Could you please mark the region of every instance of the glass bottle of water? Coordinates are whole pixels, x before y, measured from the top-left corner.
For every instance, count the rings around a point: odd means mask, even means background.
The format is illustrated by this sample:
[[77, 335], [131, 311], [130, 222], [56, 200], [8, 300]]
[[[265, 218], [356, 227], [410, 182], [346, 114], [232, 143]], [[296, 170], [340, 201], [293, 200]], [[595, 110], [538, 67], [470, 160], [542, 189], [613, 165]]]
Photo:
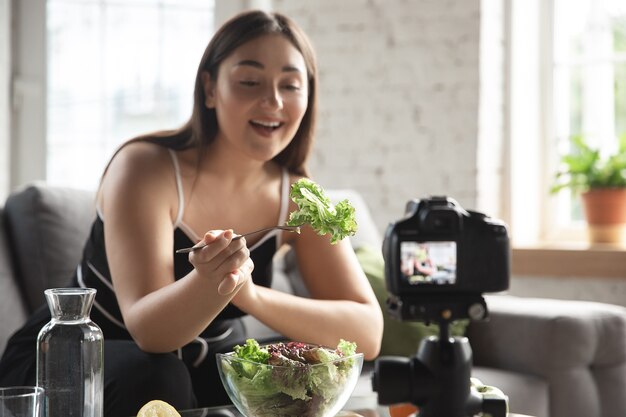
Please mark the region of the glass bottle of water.
[[58, 288], [45, 290], [45, 294], [52, 318], [40, 331], [37, 340], [37, 385], [45, 389], [44, 417], [103, 417], [103, 335], [101, 329], [91, 320], [89, 316], [96, 292], [93, 288]]

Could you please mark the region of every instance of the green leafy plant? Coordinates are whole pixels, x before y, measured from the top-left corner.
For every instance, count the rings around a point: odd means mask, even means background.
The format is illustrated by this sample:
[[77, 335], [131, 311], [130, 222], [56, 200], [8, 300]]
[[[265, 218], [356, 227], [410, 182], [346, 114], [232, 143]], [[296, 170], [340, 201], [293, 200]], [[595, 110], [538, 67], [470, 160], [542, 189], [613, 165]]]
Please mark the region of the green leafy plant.
[[620, 136], [617, 152], [603, 158], [599, 150], [589, 146], [580, 134], [571, 138], [573, 146], [572, 152], [561, 157], [563, 168], [556, 173], [555, 183], [551, 189], [551, 193], [556, 193], [563, 189], [568, 188], [575, 192], [584, 192], [590, 189], [605, 188], [621, 188], [626, 187], [626, 132]]

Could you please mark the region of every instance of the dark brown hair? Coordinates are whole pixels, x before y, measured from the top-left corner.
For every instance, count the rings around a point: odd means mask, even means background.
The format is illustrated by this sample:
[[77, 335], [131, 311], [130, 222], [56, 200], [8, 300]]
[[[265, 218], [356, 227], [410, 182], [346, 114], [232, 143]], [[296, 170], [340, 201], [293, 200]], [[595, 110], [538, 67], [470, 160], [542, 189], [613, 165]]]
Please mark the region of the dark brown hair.
[[137, 137], [127, 142], [122, 146], [135, 141], [146, 141], [177, 150], [187, 149], [191, 147], [198, 147], [198, 165], [200, 165], [209, 145], [214, 141], [219, 129], [215, 110], [205, 107], [205, 93], [202, 80], [202, 72], [207, 71], [213, 80], [217, 79], [219, 66], [235, 49], [247, 42], [267, 34], [279, 34], [287, 38], [302, 55], [306, 64], [308, 83], [308, 105], [297, 132], [289, 145], [274, 158], [277, 163], [287, 168], [290, 173], [308, 176], [306, 164], [313, 141], [317, 104], [316, 82], [317, 78], [316, 58], [310, 42], [304, 32], [289, 18], [281, 14], [261, 11], [248, 11], [235, 16], [228, 21], [215, 33], [204, 52], [200, 62], [195, 81], [193, 110], [190, 118], [180, 129], [155, 132]]

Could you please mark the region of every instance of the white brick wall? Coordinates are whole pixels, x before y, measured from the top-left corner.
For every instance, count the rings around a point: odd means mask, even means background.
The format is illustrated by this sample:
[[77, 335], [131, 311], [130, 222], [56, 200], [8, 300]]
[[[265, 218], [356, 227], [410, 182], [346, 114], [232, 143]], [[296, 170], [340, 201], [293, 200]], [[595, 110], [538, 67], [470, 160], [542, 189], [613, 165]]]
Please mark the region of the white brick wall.
[[[505, 68], [506, 50], [503, 0], [272, 0], [273, 9], [284, 13], [296, 20], [312, 39], [318, 55], [320, 74], [320, 113], [316, 149], [310, 165], [314, 178], [326, 187], [354, 188], [362, 193], [371, 209], [379, 230], [383, 232], [388, 222], [400, 218], [408, 199], [429, 194], [449, 194], [467, 208], [475, 208], [506, 220], [509, 215], [507, 187], [503, 186], [507, 163], [505, 133], [509, 128], [505, 112], [507, 85]], [[625, 284], [614, 280], [595, 280], [512, 277], [510, 293], [515, 295], [594, 300], [624, 305]]]
[[[361, 192], [371, 208], [378, 227], [382, 231], [390, 221], [401, 217], [407, 200], [431, 194], [448, 194], [468, 208], [478, 208], [478, 167], [480, 94], [481, 0], [391, 0], [317, 0], [273, 0], [273, 9], [292, 17], [309, 35], [317, 51], [320, 80], [320, 110], [316, 148], [310, 164], [314, 178], [327, 188], [353, 188]], [[489, 170], [490, 179], [499, 173], [497, 165]], [[496, 126], [501, 129], [501, 114], [494, 114]], [[501, 89], [502, 85], [496, 82], [493, 88]]]

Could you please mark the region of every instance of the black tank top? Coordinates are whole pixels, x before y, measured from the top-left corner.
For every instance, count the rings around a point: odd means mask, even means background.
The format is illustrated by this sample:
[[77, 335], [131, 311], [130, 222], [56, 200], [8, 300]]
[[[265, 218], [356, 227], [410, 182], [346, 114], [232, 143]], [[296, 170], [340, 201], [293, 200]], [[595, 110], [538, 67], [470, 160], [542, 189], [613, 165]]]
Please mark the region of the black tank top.
[[[106, 339], [132, 339], [125, 327], [113, 288], [109, 270], [104, 242], [104, 223], [101, 211], [94, 222], [83, 252], [83, 258], [76, 270], [73, 280], [75, 286], [97, 288], [97, 294], [90, 316], [102, 329]], [[0, 361], [0, 385], [30, 385], [34, 383], [36, 358], [35, 341], [40, 328], [50, 321], [50, 312], [45, 304], [30, 316], [26, 324], [12, 336]], [[232, 305], [228, 305], [204, 331], [192, 342], [177, 351], [178, 358], [196, 367], [205, 362], [210, 346], [214, 343], [218, 345], [242, 337], [242, 325], [232, 321], [245, 314]], [[176, 249], [190, 246], [201, 239], [182, 220], [184, 209], [184, 201], [179, 168], [175, 153], [170, 151], [175, 168], [179, 199], [179, 212], [173, 228], [174, 241], [174, 273], [176, 281], [189, 273], [193, 267], [188, 261], [188, 254], [175, 254]], [[250, 248], [250, 255], [255, 265], [252, 277], [255, 284], [267, 287], [271, 286], [272, 278], [272, 259], [276, 251], [282, 244], [280, 231], [272, 231]], [[283, 224], [287, 217], [289, 193], [289, 179], [287, 171], [283, 169], [281, 192], [281, 205], [278, 218], [279, 224]]]
[[[97, 292], [91, 314], [92, 319], [100, 326], [108, 339], [132, 339], [124, 324], [113, 287], [106, 254], [103, 217], [98, 209], [98, 216], [94, 222], [84, 250], [82, 260], [76, 271], [74, 282], [75, 286], [95, 288]], [[175, 168], [179, 200], [179, 210], [173, 231], [174, 237], [174, 273], [176, 281], [189, 273], [194, 268], [188, 260], [188, 254], [175, 254], [176, 250], [194, 245], [201, 238], [182, 221], [184, 210], [184, 199], [180, 176], [180, 171], [175, 152], [170, 150], [170, 154]], [[268, 233], [250, 249], [250, 256], [255, 266], [252, 275], [253, 282], [259, 286], [270, 287], [272, 282], [272, 258], [281, 244], [281, 234], [279, 229]], [[230, 303], [199, 336], [209, 342], [219, 340], [228, 336], [230, 319], [241, 317], [246, 314]], [[283, 170], [281, 190], [281, 205], [279, 215], [279, 224], [283, 224], [287, 217], [289, 190], [289, 179], [287, 171]]]

